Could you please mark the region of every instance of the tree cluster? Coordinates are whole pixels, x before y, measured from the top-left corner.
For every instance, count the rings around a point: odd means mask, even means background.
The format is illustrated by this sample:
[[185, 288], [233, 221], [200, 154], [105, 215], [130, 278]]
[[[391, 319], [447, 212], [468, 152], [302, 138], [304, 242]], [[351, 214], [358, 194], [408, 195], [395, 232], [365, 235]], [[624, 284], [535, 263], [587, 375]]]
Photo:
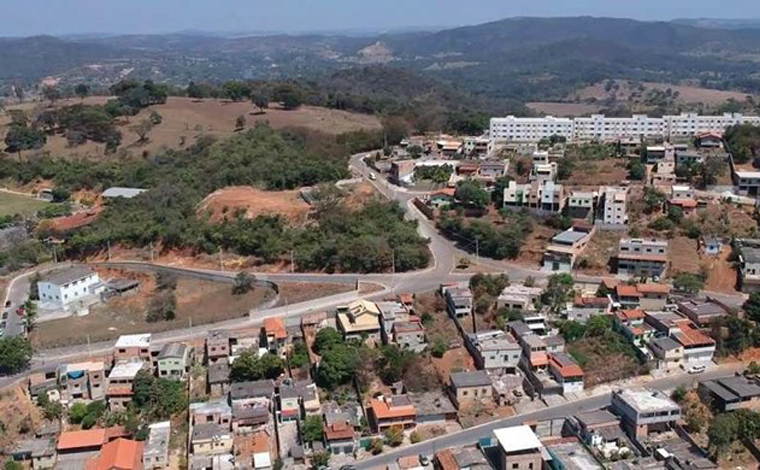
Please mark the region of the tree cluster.
[[278, 355], [267, 352], [260, 357], [253, 353], [246, 351], [233, 361], [230, 371], [230, 380], [233, 382], [240, 382], [253, 381], [265, 379], [276, 379], [284, 372], [285, 366], [283, 361]]

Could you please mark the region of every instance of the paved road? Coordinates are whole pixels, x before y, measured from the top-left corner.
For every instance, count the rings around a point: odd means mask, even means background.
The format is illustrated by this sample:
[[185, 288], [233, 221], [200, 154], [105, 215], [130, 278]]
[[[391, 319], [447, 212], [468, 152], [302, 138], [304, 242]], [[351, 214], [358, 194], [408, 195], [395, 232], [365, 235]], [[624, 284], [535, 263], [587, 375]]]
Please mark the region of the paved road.
[[[481, 438], [490, 437], [493, 431], [499, 428], [518, 425], [529, 420], [541, 421], [575, 415], [579, 412], [598, 409], [610, 405], [611, 393], [601, 395], [544, 409], [537, 411], [509, 417], [412, 445], [360, 461], [355, 464], [357, 470], [366, 470], [384, 467], [402, 457], [424, 454], [431, 455], [446, 448], [470, 445], [477, 443]], [[733, 375], [739, 365], [731, 365], [695, 376], [681, 374], [651, 381], [645, 386], [659, 390], [665, 390], [672, 389], [680, 385], [691, 384], [698, 380], [706, 380]]]

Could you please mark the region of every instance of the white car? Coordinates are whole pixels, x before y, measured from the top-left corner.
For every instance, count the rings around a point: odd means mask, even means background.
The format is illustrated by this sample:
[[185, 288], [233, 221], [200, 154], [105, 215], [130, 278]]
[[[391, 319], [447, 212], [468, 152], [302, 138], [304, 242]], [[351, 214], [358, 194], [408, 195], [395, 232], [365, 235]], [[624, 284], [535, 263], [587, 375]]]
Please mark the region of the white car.
[[376, 175], [374, 173], [370, 173], [369, 175], [369, 179], [374, 181], [375, 179], [376, 181]]
[[698, 374], [704, 372], [707, 368], [703, 365], [694, 365], [689, 368], [687, 372], [689, 373], [687, 374]]

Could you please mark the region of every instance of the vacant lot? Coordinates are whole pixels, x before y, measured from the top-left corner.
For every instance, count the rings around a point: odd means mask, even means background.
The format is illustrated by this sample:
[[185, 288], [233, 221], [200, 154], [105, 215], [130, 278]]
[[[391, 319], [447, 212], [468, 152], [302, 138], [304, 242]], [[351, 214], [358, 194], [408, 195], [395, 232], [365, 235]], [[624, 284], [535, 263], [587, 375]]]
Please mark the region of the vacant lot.
[[265, 191], [250, 187], [230, 187], [215, 191], [204, 199], [198, 206], [198, 213], [210, 212], [212, 221], [216, 222], [226, 217], [231, 218], [240, 210], [244, 211], [245, 216], [251, 218], [267, 214], [282, 215], [292, 222], [297, 223], [305, 222], [310, 206], [301, 198], [298, 190], [280, 191]]
[[[672, 92], [679, 92], [675, 102], [680, 104], [697, 103], [703, 103], [708, 106], [717, 106], [731, 99], [744, 102], [747, 93], [711, 89], [692, 86], [681, 86], [664, 83], [642, 82], [644, 89], [640, 96], [645, 97], [650, 90], [664, 91], [670, 88]], [[572, 93], [570, 98], [579, 101], [594, 99], [601, 101], [614, 97], [620, 102], [628, 101], [634, 104], [638, 102], [638, 98], [631, 99], [631, 93], [635, 91], [628, 80], [616, 80], [617, 90], [605, 90], [607, 81], [601, 82], [591, 86], [583, 88]]]
[[562, 183], [571, 186], [606, 185], [616, 185], [627, 178], [628, 173], [625, 162], [619, 159], [608, 158], [601, 160], [576, 160], [573, 171], [567, 180], [562, 181]]
[[668, 252], [668, 257], [671, 273], [678, 272], [688, 272], [696, 274], [700, 273], [703, 262], [698, 252], [698, 241], [687, 237], [680, 236], [674, 238], [669, 241]]
[[585, 274], [594, 275], [604, 275], [610, 273], [610, 259], [618, 255], [618, 248], [620, 240], [625, 232], [607, 231], [597, 230], [580, 259], [585, 261], [585, 267], [579, 270]]
[[576, 360], [585, 372], [585, 385], [589, 388], [599, 384], [635, 376], [642, 372], [642, 367], [634, 355], [633, 347], [629, 345], [624, 337], [609, 330], [603, 337], [586, 337], [568, 345], [567, 350]]
[[[138, 155], [145, 151], [151, 153], [163, 147], [174, 148], [190, 145], [200, 136], [207, 135], [226, 137], [236, 132], [235, 126], [238, 116], [245, 116], [247, 127], [266, 120], [273, 128], [300, 127], [331, 134], [337, 134], [358, 130], [380, 130], [380, 121], [374, 116], [316, 107], [306, 106], [290, 111], [272, 108], [261, 114], [250, 102], [232, 102], [221, 100], [200, 100], [178, 97], [170, 97], [166, 104], [154, 106], [143, 110], [136, 116], [120, 119], [119, 124], [123, 136], [121, 148], [132, 154]], [[41, 151], [60, 156], [95, 158], [103, 157], [104, 145], [90, 142], [73, 148], [69, 147], [64, 137], [57, 135], [48, 139], [48, 143]], [[163, 117], [163, 122], [152, 130], [147, 143], [138, 144], [138, 136], [129, 128], [148, 117], [154, 110]], [[34, 115], [49, 104], [45, 103], [27, 103], [19, 106], [10, 106], [9, 109], [23, 109]], [[103, 104], [108, 99], [104, 97], [89, 97], [84, 100], [84, 104]], [[4, 136], [9, 117], [0, 115], [0, 137]], [[78, 98], [58, 102], [56, 106], [79, 104]]]
[[603, 107], [599, 105], [591, 104], [561, 102], [529, 102], [531, 103], [526, 103], [528, 107], [538, 113], [560, 117], [570, 117], [586, 115], [599, 112]]
[[48, 203], [42, 200], [13, 193], [0, 190], [0, 216], [19, 214], [26, 215], [32, 215], [47, 205]]

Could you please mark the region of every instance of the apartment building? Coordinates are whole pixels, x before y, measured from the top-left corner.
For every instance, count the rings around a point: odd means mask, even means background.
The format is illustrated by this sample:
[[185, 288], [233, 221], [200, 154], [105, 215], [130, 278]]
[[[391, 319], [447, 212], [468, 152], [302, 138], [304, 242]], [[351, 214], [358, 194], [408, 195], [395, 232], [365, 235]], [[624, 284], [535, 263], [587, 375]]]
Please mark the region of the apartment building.
[[604, 224], [613, 225], [628, 225], [627, 201], [628, 197], [628, 191], [624, 188], [609, 187], [604, 190], [602, 201], [602, 207], [598, 217]]
[[95, 270], [87, 266], [80, 266], [82, 265], [55, 271], [44, 276], [39, 282], [37, 286], [40, 301], [52, 304], [60, 308], [64, 308], [80, 299], [99, 293], [103, 290], [104, 286]]
[[141, 360], [151, 363], [151, 353], [150, 349], [151, 339], [151, 334], [134, 334], [120, 336], [117, 340], [114, 346], [114, 362], [124, 361]]
[[662, 276], [667, 267], [668, 261], [668, 240], [633, 238], [625, 238], [620, 240], [617, 259], [617, 270], [619, 274], [626, 274], [632, 276], [644, 276], [649, 277]]
[[498, 470], [538, 470], [542, 468], [543, 462], [542, 452], [543, 446], [531, 428], [525, 424], [513, 427], [497, 429], [493, 431], [495, 439], [498, 444]]
[[708, 132], [723, 134], [726, 127], [739, 124], [747, 124], [760, 125], [760, 117], [726, 113], [722, 115], [709, 116], [692, 113], [683, 113], [679, 115], [670, 115], [660, 118], [643, 115], [635, 115], [628, 117], [609, 117], [600, 114], [572, 119], [547, 116], [540, 118], [520, 118], [513, 116], [492, 118], [490, 122], [490, 138], [514, 141], [535, 142], [557, 135], [571, 140], [584, 141], [594, 140], [603, 141], [612, 141], [640, 137], [686, 137]]
[[146, 363], [141, 361], [133, 361], [129, 362], [119, 362], [113, 367], [108, 376], [108, 384], [106, 394], [108, 401], [110, 411], [124, 411], [132, 400], [134, 382], [138, 373], [146, 368]]

